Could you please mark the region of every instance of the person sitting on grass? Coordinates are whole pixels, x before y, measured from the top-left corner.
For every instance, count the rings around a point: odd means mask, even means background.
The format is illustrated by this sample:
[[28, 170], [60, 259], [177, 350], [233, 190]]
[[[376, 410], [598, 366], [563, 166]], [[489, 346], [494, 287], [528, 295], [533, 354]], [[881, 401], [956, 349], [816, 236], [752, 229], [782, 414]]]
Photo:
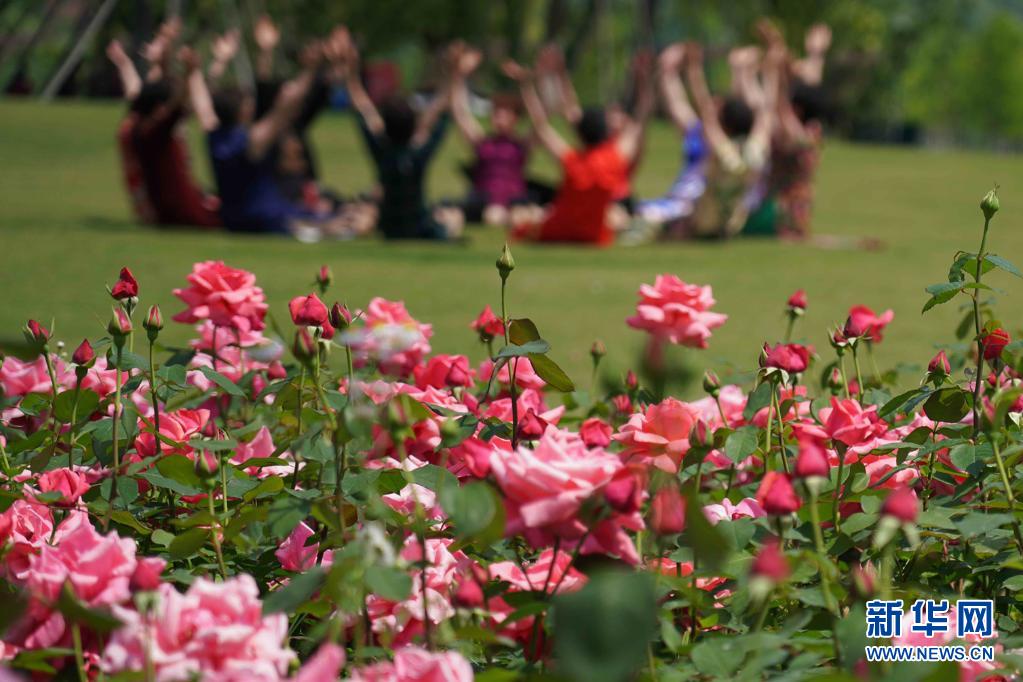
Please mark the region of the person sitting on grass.
[[115, 41], [108, 46], [107, 53], [118, 68], [126, 98], [131, 102], [130, 111], [119, 131], [119, 145], [125, 170], [125, 178], [137, 215], [148, 223], [166, 226], [178, 225], [216, 228], [220, 226], [218, 198], [204, 192], [192, 174], [186, 142], [180, 132], [180, 124], [187, 115], [185, 82], [170, 75], [169, 57], [180, 30], [180, 22], [173, 20], [162, 25], [156, 36], [145, 48], [144, 53], [150, 65], [145, 82], [141, 80], [120, 44]]
[[188, 64], [188, 82], [192, 105], [202, 129], [206, 132], [208, 150], [221, 199], [221, 216], [228, 231], [276, 234], [294, 234], [302, 239], [314, 240], [323, 235], [346, 236], [344, 226], [332, 215], [317, 215], [286, 200], [277, 185], [274, 160], [269, 152], [288, 130], [310, 88], [323, 55], [321, 44], [313, 42], [303, 52], [301, 73], [283, 86], [275, 104], [264, 116], [254, 119], [254, 96], [232, 89], [223, 89], [212, 98], [196, 59], [191, 54]]
[[359, 129], [376, 167], [377, 177], [382, 191], [375, 226], [386, 239], [447, 239], [459, 236], [461, 232], [461, 212], [456, 209], [441, 208], [431, 211], [426, 202], [425, 180], [428, 168], [446, 132], [447, 122], [446, 111], [450, 98], [449, 82], [418, 115], [404, 97], [389, 97], [378, 109], [366, 92], [361, 81], [358, 51], [346, 30], [335, 31], [334, 39], [340, 46], [339, 50], [346, 55], [345, 74], [349, 96], [358, 116]]
[[457, 127], [466, 141], [472, 146], [475, 156], [470, 172], [472, 187], [462, 206], [466, 221], [504, 226], [508, 221], [508, 209], [513, 205], [527, 200], [526, 168], [530, 149], [530, 141], [516, 133], [520, 115], [520, 107], [517, 97], [503, 93], [496, 94], [491, 98], [490, 133], [486, 133], [470, 110], [467, 79], [481, 63], [482, 53], [461, 43], [455, 43], [450, 47], [448, 57], [453, 79], [451, 102], [451, 111]]
[[645, 74], [637, 73], [639, 80], [636, 84], [638, 95], [635, 115], [612, 137], [606, 111], [602, 108], [588, 108], [583, 111], [575, 128], [581, 144], [579, 148], [572, 148], [552, 126], [534, 86], [532, 72], [509, 60], [504, 66], [505, 74], [520, 84], [521, 96], [540, 145], [561, 163], [563, 180], [544, 219], [540, 223], [515, 226], [517, 236], [544, 242], [572, 242], [605, 245], [614, 242], [614, 233], [608, 222], [608, 212], [623, 181], [628, 175], [630, 165], [640, 152], [645, 125], [651, 109], [653, 96], [650, 80]]

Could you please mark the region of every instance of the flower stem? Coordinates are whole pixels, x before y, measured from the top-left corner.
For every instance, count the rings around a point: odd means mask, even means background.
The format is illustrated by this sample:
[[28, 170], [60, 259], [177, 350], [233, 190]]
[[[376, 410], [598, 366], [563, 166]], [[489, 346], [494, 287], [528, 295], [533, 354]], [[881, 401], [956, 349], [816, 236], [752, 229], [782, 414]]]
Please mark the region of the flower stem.
[[157, 381], [155, 373], [154, 353], [153, 342], [150, 340], [148, 357], [149, 361], [150, 383], [150, 391], [152, 404], [154, 412], [154, 424], [156, 433], [160, 433], [160, 416], [157, 391]]
[[[776, 412], [778, 416], [778, 429], [779, 453], [784, 471], [787, 475], [790, 471], [787, 459], [787, 455], [784, 442], [784, 423], [783, 416], [780, 409], [780, 401], [778, 391], [774, 390], [771, 397], [772, 403], [772, 407]], [[767, 438], [770, 439], [770, 433]]]
[[821, 587], [824, 596], [826, 608], [837, 616], [837, 609], [833, 601], [833, 596], [830, 590], [830, 578], [827, 572], [830, 568], [824, 543], [818, 507], [818, 497], [816, 491], [811, 488], [810, 495], [811, 500], [810, 509], [811, 523], [813, 528], [815, 547], [822, 563], [822, 569], [827, 565], [828, 569], [820, 571]]
[[76, 379], [76, 383], [74, 391], [72, 403], [71, 418], [68, 430], [68, 466], [69, 470], [73, 468], [74, 429], [77, 421], [77, 412], [81, 383], [81, 379]]
[[[211, 527], [210, 532], [211, 541], [213, 545], [222, 579], [227, 580], [227, 570], [223, 555], [219, 534], [221, 523], [217, 518], [216, 526]], [[216, 520], [216, 514], [212, 491], [207, 494], [208, 509], [211, 516]]]
[[[975, 441], [979, 435], [980, 423], [980, 406], [984, 352], [983, 343], [981, 335], [981, 315], [979, 301], [980, 290], [979, 286], [973, 291], [972, 300], [977, 349], [977, 367], [974, 379], [973, 411], [973, 437]], [[977, 256], [976, 267], [974, 274], [975, 284], [980, 285], [982, 274], [982, 265], [985, 255], [986, 243], [990, 221], [990, 217], [986, 217], [984, 225], [980, 247]]]
[[1006, 494], [1009, 512], [1012, 519], [1012, 526], [1018, 550], [1023, 557], [1023, 533], [1019, 522], [1016, 517], [1015, 498], [1004, 460], [997, 443], [992, 439], [991, 442], [997, 466]]

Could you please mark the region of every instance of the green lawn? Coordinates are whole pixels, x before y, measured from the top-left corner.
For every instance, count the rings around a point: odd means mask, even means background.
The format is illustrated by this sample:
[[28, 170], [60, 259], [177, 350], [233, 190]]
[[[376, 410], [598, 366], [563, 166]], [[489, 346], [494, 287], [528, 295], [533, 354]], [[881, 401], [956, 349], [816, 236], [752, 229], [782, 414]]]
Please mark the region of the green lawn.
[[[879, 363], [926, 362], [936, 344], [950, 342], [957, 313], [951, 305], [920, 317], [925, 285], [942, 279], [955, 248], [976, 249], [979, 233], [979, 199], [994, 182], [1002, 183], [1002, 209], [988, 243], [995, 252], [1018, 262], [1023, 244], [1018, 179], [1023, 177], [1023, 162], [1016, 157], [855, 146], [830, 141], [823, 156], [817, 195], [816, 230], [821, 234], [878, 237], [886, 244], [878, 253], [742, 240], [724, 244], [663, 244], [603, 250], [515, 245], [517, 269], [510, 283], [510, 314], [531, 316], [553, 347], [553, 355], [578, 379], [588, 375], [588, 350], [595, 337], [605, 340], [614, 369], [631, 366], [643, 337], [623, 324], [634, 307], [637, 286], [662, 272], [676, 273], [687, 281], [713, 284], [719, 309], [731, 317], [699, 359], [689, 351], [689, 362], [711, 365], [723, 372], [753, 367], [762, 340], [777, 340], [783, 331], [783, 302], [795, 288], [806, 287], [811, 305], [800, 332], [830, 358], [824, 329], [857, 303], [895, 310], [896, 318], [878, 354]], [[498, 304], [498, 280], [493, 264], [504, 237], [496, 230], [472, 230], [469, 246], [364, 242], [305, 245], [277, 239], [157, 231], [132, 223], [123, 195], [113, 135], [122, 108], [113, 104], [38, 105], [0, 101], [0, 283], [0, 344], [11, 345], [27, 317], [56, 321], [56, 334], [73, 345], [83, 336], [100, 336], [109, 311], [103, 284], [113, 282], [120, 266], [129, 264], [140, 280], [144, 304], [159, 302], [168, 316], [179, 309], [169, 290], [182, 283], [194, 260], [217, 259], [255, 271], [278, 319], [285, 319], [288, 298], [309, 291], [314, 271], [324, 262], [332, 266], [337, 282], [330, 295], [359, 307], [374, 295], [403, 299], [416, 317], [435, 324], [434, 350], [482, 355], [467, 325], [484, 304]], [[366, 190], [372, 175], [349, 117], [327, 115], [316, 125], [315, 136], [326, 182], [345, 193]], [[678, 140], [672, 128], [654, 126], [637, 184], [640, 196], [656, 195], [670, 183], [678, 164]], [[463, 188], [456, 166], [467, 152], [453, 134], [434, 166], [430, 187], [435, 198], [456, 196]], [[990, 279], [1004, 290], [1002, 311], [1008, 322], [1023, 290], [1021, 283], [1001, 274]], [[193, 145], [193, 165], [208, 179], [204, 148]], [[173, 324], [170, 340], [185, 341], [190, 330]], [[537, 172], [551, 174], [550, 164], [538, 163]]]

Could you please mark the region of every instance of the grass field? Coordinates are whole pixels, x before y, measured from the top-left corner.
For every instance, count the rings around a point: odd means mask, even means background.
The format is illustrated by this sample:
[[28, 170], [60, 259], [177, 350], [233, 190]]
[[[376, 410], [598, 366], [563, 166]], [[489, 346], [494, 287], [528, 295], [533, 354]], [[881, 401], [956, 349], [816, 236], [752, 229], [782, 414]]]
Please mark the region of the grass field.
[[[950, 305], [920, 317], [925, 285], [942, 280], [955, 248], [976, 250], [980, 230], [979, 199], [995, 181], [1001, 184], [1002, 207], [988, 245], [1009, 260], [1023, 261], [1022, 161], [1018, 157], [855, 146], [832, 141], [826, 146], [819, 178], [815, 227], [818, 234], [876, 237], [886, 244], [880, 252], [829, 249], [746, 239], [724, 244], [662, 244], [602, 250], [515, 245], [518, 268], [511, 280], [510, 313], [533, 318], [553, 347], [552, 355], [578, 380], [588, 376], [590, 343], [600, 337], [608, 345], [610, 366], [617, 371], [632, 364], [643, 338], [622, 321], [633, 309], [638, 285], [665, 271], [692, 282], [713, 284], [719, 310], [731, 316], [702, 354], [689, 351], [687, 363], [713, 366], [723, 373], [753, 368], [760, 343], [782, 335], [784, 299], [797, 287], [807, 289], [811, 306], [799, 333], [830, 359], [824, 328], [843, 319], [850, 304], [895, 309], [895, 320], [878, 353], [878, 364], [925, 363], [937, 344], [950, 343], [958, 312]], [[140, 279], [144, 304], [159, 302], [168, 316], [181, 308], [169, 291], [182, 283], [194, 260], [217, 259], [255, 271], [277, 318], [285, 320], [289, 297], [310, 291], [314, 271], [325, 262], [335, 271], [334, 296], [357, 308], [374, 295], [405, 300], [413, 315], [435, 325], [434, 350], [483, 355], [467, 325], [485, 304], [498, 305], [498, 280], [493, 263], [504, 237], [496, 230], [472, 230], [469, 245], [387, 244], [377, 241], [305, 245], [279, 239], [158, 231], [132, 223], [122, 190], [113, 136], [121, 109], [117, 104], [64, 104], [52, 106], [0, 101], [0, 345], [11, 345], [27, 317], [56, 321], [56, 334], [73, 346], [85, 335], [100, 336], [109, 312], [104, 283], [114, 282], [119, 266], [129, 265]], [[327, 115], [318, 122], [314, 133], [326, 182], [346, 194], [367, 189], [372, 176], [349, 117]], [[640, 197], [663, 192], [678, 167], [678, 141], [673, 129], [658, 125], [653, 128], [636, 186]], [[431, 192], [436, 198], [457, 196], [463, 189], [456, 164], [467, 155], [463, 144], [451, 134], [431, 174]], [[1000, 310], [1010, 326], [1023, 299], [1023, 283], [998, 274]], [[204, 179], [209, 177], [204, 148], [195, 140], [192, 163]], [[168, 339], [182, 343], [191, 330], [174, 324]], [[538, 160], [537, 173], [552, 176], [552, 166]]]

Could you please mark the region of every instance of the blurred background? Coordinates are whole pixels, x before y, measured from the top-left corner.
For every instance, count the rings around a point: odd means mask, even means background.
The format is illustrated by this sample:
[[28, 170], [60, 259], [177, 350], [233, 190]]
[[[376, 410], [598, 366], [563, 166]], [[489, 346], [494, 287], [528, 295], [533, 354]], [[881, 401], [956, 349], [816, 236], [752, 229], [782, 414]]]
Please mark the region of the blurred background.
[[[829, 22], [835, 35], [825, 78], [831, 100], [831, 133], [851, 139], [909, 144], [962, 145], [1015, 148], [1023, 141], [1023, 3], [1015, 0], [751, 0], [723, 3], [710, 0], [494, 0], [486, 3], [457, 0], [301, 0], [130, 0], [0, 0], [0, 83], [7, 96], [118, 97], [117, 77], [103, 50], [110, 39], [119, 38], [134, 55], [168, 14], [181, 14], [191, 44], [203, 49], [215, 33], [236, 25], [250, 26], [257, 16], [269, 12], [281, 26], [283, 50], [295, 52], [308, 37], [323, 34], [337, 22], [352, 26], [375, 68], [374, 78], [410, 86], [429, 82], [434, 69], [429, 57], [456, 37], [485, 47], [492, 76], [501, 57], [530, 58], [544, 42], [560, 42], [582, 98], [603, 99], [619, 93], [631, 53], [639, 47], [655, 48], [680, 39], [705, 42], [711, 56], [752, 39], [752, 26], [761, 15], [774, 18], [794, 43], [814, 21]], [[243, 55], [236, 65], [236, 76], [244, 82], [251, 68]], [[726, 78], [724, 63], [718, 63], [717, 81]]]

